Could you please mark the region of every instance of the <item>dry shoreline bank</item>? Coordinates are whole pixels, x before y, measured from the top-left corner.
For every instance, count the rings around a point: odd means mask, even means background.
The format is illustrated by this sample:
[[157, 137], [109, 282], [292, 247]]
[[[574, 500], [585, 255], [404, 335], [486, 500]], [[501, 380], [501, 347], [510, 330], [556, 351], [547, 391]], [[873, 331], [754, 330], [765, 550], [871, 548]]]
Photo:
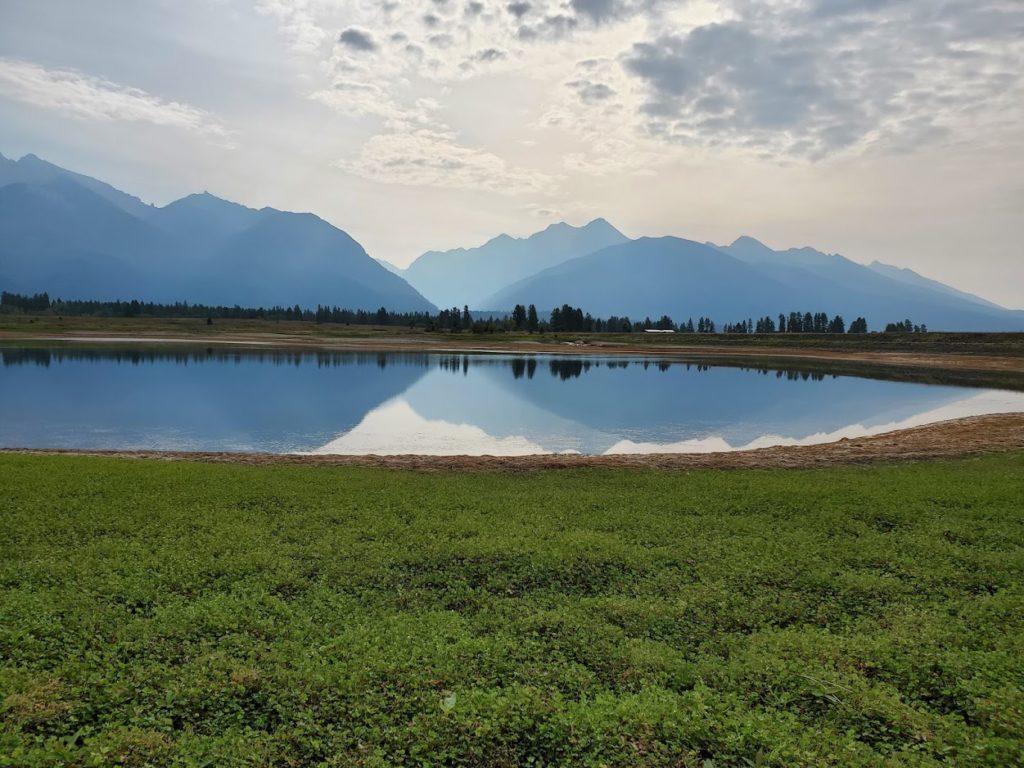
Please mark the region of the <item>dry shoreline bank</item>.
[[1024, 450], [1024, 413], [1008, 413], [963, 418], [877, 435], [812, 446], [785, 446], [723, 453], [592, 456], [578, 455], [542, 455], [515, 457], [474, 456], [374, 456], [305, 455], [252, 453], [38, 449], [3, 448], [0, 453], [35, 455], [67, 455], [255, 465], [307, 465], [329, 467], [373, 467], [424, 472], [451, 471], [486, 471], [515, 472], [587, 468], [683, 470], [710, 469], [805, 469], [837, 466], [968, 457], [987, 453]]

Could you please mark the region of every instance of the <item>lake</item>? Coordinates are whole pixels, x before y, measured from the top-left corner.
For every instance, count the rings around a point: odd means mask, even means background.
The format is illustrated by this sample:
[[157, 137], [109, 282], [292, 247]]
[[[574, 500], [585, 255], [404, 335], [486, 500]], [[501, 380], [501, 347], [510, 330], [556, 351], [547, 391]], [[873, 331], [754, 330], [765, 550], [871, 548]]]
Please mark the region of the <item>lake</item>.
[[573, 452], [592, 454], [725, 451], [769, 446], [823, 443], [970, 415], [1024, 410], [1024, 393], [866, 378], [795, 369], [735, 367], [698, 360], [472, 354], [294, 352], [244, 349], [8, 349], [0, 349], [0, 447], [354, 454], [515, 455]]

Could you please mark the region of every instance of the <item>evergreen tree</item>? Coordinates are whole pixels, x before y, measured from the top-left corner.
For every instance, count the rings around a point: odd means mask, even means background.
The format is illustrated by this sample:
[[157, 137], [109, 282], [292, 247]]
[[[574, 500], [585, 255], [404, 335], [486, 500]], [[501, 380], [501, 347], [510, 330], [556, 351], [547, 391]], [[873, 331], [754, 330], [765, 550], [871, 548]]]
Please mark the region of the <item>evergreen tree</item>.
[[549, 323], [552, 330], [556, 332], [561, 330], [562, 326], [561, 317], [561, 310], [557, 307], [552, 310]]
[[525, 307], [521, 304], [517, 304], [514, 309], [512, 315], [512, 321], [516, 330], [522, 330], [526, 327], [527, 319], [527, 312]]

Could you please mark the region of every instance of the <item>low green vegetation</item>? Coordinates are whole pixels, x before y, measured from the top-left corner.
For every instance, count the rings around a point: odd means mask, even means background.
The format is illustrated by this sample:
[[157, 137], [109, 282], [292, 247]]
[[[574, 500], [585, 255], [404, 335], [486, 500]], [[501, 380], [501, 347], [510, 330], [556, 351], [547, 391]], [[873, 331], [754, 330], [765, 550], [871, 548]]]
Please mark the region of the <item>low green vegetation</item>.
[[1024, 453], [955, 461], [809, 471], [655, 472], [604, 469], [514, 474], [416, 473], [308, 466], [248, 466], [67, 457], [0, 455], [0, 766], [208, 765], [697, 766], [1019, 765], [1024, 763]]

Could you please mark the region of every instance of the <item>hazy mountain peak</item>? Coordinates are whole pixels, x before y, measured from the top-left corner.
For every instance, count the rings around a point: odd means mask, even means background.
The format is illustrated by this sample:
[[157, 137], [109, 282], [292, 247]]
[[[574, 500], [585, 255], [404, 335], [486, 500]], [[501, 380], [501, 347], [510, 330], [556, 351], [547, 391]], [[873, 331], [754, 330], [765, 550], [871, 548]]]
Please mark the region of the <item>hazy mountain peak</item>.
[[46, 161], [33, 154], [29, 153], [14, 161], [7, 158], [0, 165], [0, 187], [17, 183], [40, 185], [48, 184], [60, 179], [72, 182], [101, 196], [122, 210], [135, 216], [142, 216], [153, 209], [137, 198], [119, 190], [106, 183], [84, 175], [67, 170]]
[[253, 224], [259, 215], [255, 210], [217, 197], [207, 192], [188, 195], [152, 212], [148, 220], [175, 237], [180, 242], [190, 242], [189, 249], [195, 251], [203, 243], [217, 242]]
[[183, 204], [196, 204], [206, 206], [214, 206], [223, 205], [238, 208], [245, 208], [248, 210], [254, 210], [240, 204], [229, 201], [212, 194], [207, 191], [200, 193], [193, 193], [172, 202], [167, 207]]
[[597, 232], [606, 233], [614, 238], [629, 239], [619, 230], [604, 217], [597, 217], [586, 224], [581, 229], [591, 232]]
[[615, 237], [626, 239], [624, 235], [612, 225], [604, 217], [598, 217], [585, 224], [577, 226], [564, 221], [554, 222], [548, 225], [542, 230], [524, 237], [514, 237], [503, 233], [491, 239], [488, 243], [509, 241], [516, 242], [523, 242], [545, 237], [558, 235], [571, 236], [577, 233], [595, 234], [599, 233], [603, 234], [607, 233]]
[[814, 255], [832, 258], [845, 258], [837, 253], [830, 253], [819, 250], [810, 246], [803, 246], [797, 248], [789, 249], [793, 252], [808, 255]]
[[[489, 245], [513, 242], [521, 238], [514, 238], [506, 233], [502, 233], [487, 241], [482, 247], [485, 247]], [[463, 248], [453, 250], [463, 251], [468, 250]]]
[[574, 227], [563, 221], [552, 223], [545, 227], [542, 231], [529, 236], [527, 237], [535, 237], [547, 233], [569, 231], [574, 230], [579, 228]]
[[775, 252], [762, 242], [751, 236], [743, 235], [739, 237], [728, 247], [733, 248], [756, 249], [766, 251]]
[[741, 260], [753, 263], [774, 262], [780, 254], [760, 241], [750, 236], [745, 235], [736, 239], [731, 245], [718, 247], [721, 251]]
[[[29, 153], [22, 156], [17, 162], [25, 169], [44, 171], [48, 171], [54, 174], [64, 175], [74, 177], [80, 177], [80, 175], [66, 170], [47, 161], [42, 159], [35, 154]], [[81, 177], [97, 183], [102, 183], [90, 177]]]
[[628, 240], [626, 236], [602, 219], [596, 219], [580, 227], [557, 221], [526, 237], [517, 237], [501, 234], [478, 247], [426, 252], [414, 261], [404, 273], [411, 284], [439, 306], [461, 305], [467, 303], [477, 309], [495, 309], [478, 304], [502, 288], [555, 265]]

